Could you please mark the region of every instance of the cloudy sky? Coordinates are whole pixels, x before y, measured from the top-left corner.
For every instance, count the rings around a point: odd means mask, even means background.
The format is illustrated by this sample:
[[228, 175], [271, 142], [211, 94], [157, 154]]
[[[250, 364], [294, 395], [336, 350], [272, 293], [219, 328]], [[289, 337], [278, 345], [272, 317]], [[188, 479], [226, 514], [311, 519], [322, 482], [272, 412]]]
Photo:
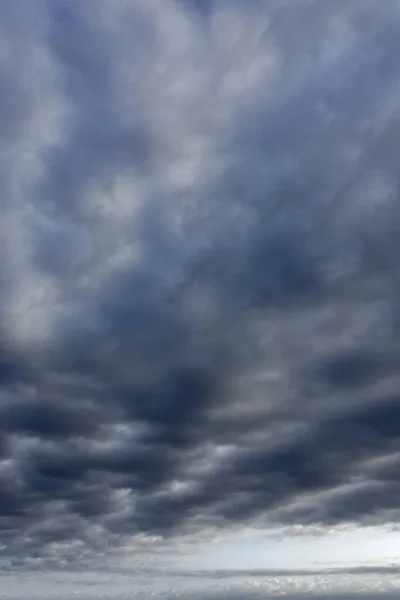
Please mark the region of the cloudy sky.
[[388, 600], [400, 589], [400, 0], [0, 0], [0, 598], [9, 600], [84, 597], [177, 600], [237, 600], [285, 597]]

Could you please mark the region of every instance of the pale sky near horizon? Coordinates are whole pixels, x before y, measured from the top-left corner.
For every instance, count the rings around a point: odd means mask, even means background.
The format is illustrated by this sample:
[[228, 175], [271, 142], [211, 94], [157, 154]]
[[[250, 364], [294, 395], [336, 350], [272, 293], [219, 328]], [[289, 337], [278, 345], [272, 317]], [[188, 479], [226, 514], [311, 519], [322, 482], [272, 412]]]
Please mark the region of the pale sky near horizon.
[[[152, 594], [156, 597], [174, 597], [178, 594], [186, 595], [192, 593], [195, 598], [219, 593], [232, 588], [234, 593], [263, 593], [290, 593], [297, 590], [303, 594], [312, 593], [354, 593], [358, 591], [381, 592], [386, 599], [386, 594], [400, 588], [400, 578], [398, 541], [400, 533], [387, 531], [377, 526], [364, 529], [336, 531], [330, 534], [289, 536], [279, 539], [264, 531], [245, 530], [210, 543], [197, 544], [183, 552], [173, 552], [153, 570], [152, 559], [147, 564], [148, 573], [136, 568], [134, 558], [128, 558], [119, 565], [124, 569], [124, 573], [102, 573], [89, 571], [77, 574], [56, 571], [39, 574], [34, 572], [16, 575], [3, 575], [0, 598], [70, 598], [74, 597], [97, 598], [142, 598], [144, 594]], [[356, 567], [371, 568], [369, 573], [351, 573]], [[395, 567], [392, 572], [379, 572], [382, 567]], [[215, 574], [219, 571], [227, 571], [215, 579]], [[185, 579], [185, 573], [191, 576]]]
[[182, 568], [195, 569], [230, 569], [234, 570], [247, 569], [277, 569], [288, 570], [327, 569], [335, 567], [352, 567], [371, 564], [379, 565], [400, 562], [400, 552], [399, 548], [400, 532], [389, 531], [379, 527], [371, 527], [364, 529], [337, 531], [330, 534], [286, 536], [281, 537], [262, 531], [243, 531], [211, 544], [207, 542], [198, 546], [186, 557], [179, 557], [178, 562]]

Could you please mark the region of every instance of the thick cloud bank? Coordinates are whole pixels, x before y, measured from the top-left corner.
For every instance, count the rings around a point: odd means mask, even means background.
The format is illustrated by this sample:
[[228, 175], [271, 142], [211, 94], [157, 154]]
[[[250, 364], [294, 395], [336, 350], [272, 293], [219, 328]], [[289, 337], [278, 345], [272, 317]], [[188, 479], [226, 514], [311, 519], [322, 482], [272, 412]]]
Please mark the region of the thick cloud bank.
[[0, 550], [5, 568], [81, 565], [94, 554], [97, 560], [122, 543], [200, 534], [249, 522], [257, 526], [330, 525], [345, 523], [398, 523], [400, 516], [400, 220], [399, 187], [400, 126], [400, 3], [396, 0], [187, 1], [179, 0], [3, 0], [0, 7], [1, 220], [0, 225]]

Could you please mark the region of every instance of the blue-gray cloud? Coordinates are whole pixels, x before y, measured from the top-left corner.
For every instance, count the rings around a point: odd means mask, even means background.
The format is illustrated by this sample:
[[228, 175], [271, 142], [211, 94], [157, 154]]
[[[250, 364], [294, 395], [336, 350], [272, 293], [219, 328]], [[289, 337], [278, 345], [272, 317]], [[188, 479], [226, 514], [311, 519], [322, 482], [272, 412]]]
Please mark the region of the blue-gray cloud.
[[8, 0], [1, 8], [0, 68], [2, 129], [0, 179], [1, 192], [0, 421], [0, 552], [9, 567], [84, 564], [139, 534], [174, 536], [250, 522], [265, 526], [294, 524], [391, 523], [399, 521], [400, 432], [398, 307], [399, 303], [399, 186], [397, 157], [399, 149], [400, 13], [398, 1], [260, 2], [102, 1], [23, 1], [17, 4]]

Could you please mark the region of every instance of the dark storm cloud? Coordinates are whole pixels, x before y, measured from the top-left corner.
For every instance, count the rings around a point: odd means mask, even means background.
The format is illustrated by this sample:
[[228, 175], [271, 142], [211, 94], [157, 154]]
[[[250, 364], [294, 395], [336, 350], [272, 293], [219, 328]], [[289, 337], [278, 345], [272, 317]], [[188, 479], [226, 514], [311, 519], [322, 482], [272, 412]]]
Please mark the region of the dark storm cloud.
[[58, 438], [89, 435], [96, 430], [96, 411], [85, 410], [83, 406], [64, 406], [58, 402], [44, 402], [39, 399], [20, 404], [14, 397], [9, 404], [2, 405], [0, 412], [1, 427], [7, 432], [18, 433], [35, 436], [42, 438]]
[[86, 565], [95, 552], [98, 562], [115, 547], [144, 534], [179, 535], [251, 521], [266, 525], [356, 522], [397, 522], [400, 426], [398, 310], [399, 224], [398, 186], [400, 47], [400, 10], [397, 2], [300, 2], [281, 6], [276, 2], [192, 2], [182, 11], [179, 2], [57, 2], [22, 2], [20, 11], [10, 0], [1, 10], [5, 49], [1, 56], [5, 141], [1, 147], [2, 222], [0, 226], [2, 299], [0, 313], [0, 552], [13, 568]]

